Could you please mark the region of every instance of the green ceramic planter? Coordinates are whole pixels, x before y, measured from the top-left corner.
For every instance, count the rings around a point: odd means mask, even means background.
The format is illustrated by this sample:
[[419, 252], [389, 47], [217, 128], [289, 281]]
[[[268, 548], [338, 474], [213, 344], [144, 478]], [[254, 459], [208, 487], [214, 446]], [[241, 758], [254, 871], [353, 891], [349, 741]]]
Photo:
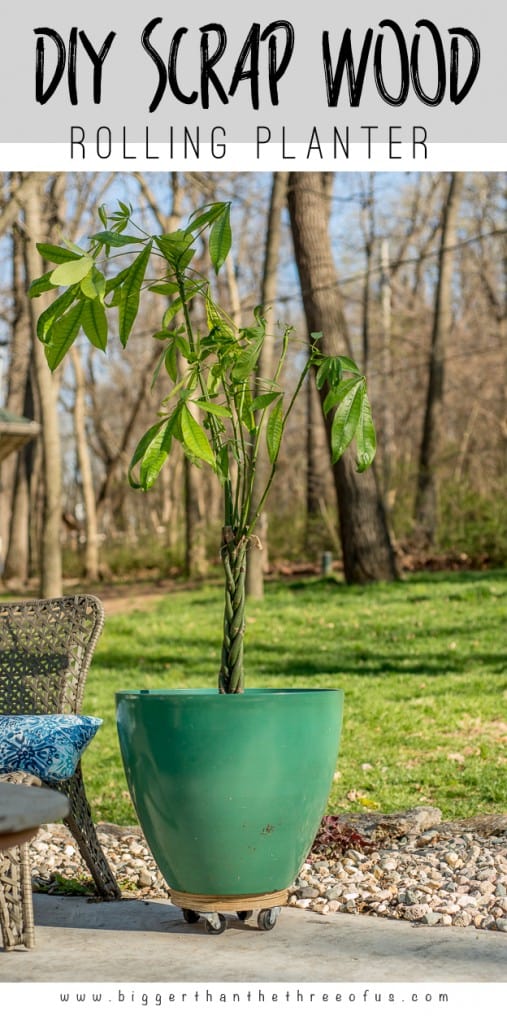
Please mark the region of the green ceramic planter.
[[271, 893], [291, 886], [311, 846], [326, 805], [338, 753], [342, 717], [343, 693], [339, 690], [266, 690], [250, 690], [240, 695], [220, 695], [216, 690], [154, 691], [120, 691], [116, 696], [118, 733], [126, 777], [139, 822], [159, 868], [169, 887], [186, 893], [227, 895]]

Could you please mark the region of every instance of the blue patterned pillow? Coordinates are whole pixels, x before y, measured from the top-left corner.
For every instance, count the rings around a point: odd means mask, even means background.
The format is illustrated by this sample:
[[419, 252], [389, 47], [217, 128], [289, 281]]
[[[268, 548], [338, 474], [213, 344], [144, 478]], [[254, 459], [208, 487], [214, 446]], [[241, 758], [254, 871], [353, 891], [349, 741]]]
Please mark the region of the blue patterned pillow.
[[82, 754], [95, 735], [102, 722], [100, 718], [68, 714], [42, 715], [0, 715], [0, 772], [24, 771], [36, 776], [44, 782], [58, 782], [72, 777]]

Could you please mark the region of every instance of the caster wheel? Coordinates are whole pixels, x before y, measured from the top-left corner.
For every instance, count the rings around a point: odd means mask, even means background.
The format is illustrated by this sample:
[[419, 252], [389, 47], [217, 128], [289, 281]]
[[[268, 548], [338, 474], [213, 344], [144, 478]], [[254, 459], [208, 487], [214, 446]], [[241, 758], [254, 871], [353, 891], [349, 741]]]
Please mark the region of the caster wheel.
[[227, 926], [227, 920], [222, 914], [218, 914], [214, 919], [207, 918], [205, 921], [205, 931], [209, 934], [220, 934], [224, 932]]
[[196, 924], [199, 920], [199, 914], [191, 909], [183, 909], [182, 913], [184, 919], [186, 923], [191, 924]]
[[279, 908], [270, 908], [259, 911], [257, 921], [259, 929], [264, 931], [268, 931], [273, 929], [276, 923], [276, 921], [279, 915]]
[[249, 920], [252, 916], [253, 912], [248, 910], [242, 910], [244, 911], [239, 911], [237, 912], [237, 916], [240, 921], [245, 921]]

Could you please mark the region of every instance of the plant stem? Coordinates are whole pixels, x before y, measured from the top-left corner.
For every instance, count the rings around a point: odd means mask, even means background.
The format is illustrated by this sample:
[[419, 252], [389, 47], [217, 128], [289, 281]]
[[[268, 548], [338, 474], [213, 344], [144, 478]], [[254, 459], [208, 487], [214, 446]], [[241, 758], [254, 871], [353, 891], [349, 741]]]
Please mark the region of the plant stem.
[[245, 585], [247, 540], [243, 536], [237, 539], [230, 527], [226, 526], [223, 531], [223, 541], [221, 553], [225, 576], [225, 601], [222, 655], [218, 683], [219, 692], [226, 694], [243, 692], [244, 686], [243, 653], [243, 642], [245, 627]]
[[[176, 277], [178, 289], [181, 301], [186, 331], [190, 349], [192, 354], [196, 359], [196, 370], [202, 395], [209, 402], [209, 393], [202, 372], [201, 365], [198, 358], [192, 325], [190, 317], [185, 289], [185, 285], [183, 276], [180, 271], [176, 270]], [[220, 440], [220, 436], [217, 424], [216, 417], [210, 414], [210, 425], [213, 445], [215, 456], [218, 456], [222, 446]]]
[[[248, 524], [245, 518], [242, 522], [246, 537], [250, 537], [255, 527], [255, 524], [263, 509], [271, 488], [274, 477], [277, 467], [277, 458], [272, 464], [270, 473], [265, 487], [258, 504]], [[290, 415], [293, 407], [311, 366], [311, 360], [307, 360], [291, 399], [288, 407], [283, 418], [282, 435], [288, 418]], [[251, 488], [248, 500], [245, 504], [245, 510], [248, 516], [250, 508], [252, 490]]]

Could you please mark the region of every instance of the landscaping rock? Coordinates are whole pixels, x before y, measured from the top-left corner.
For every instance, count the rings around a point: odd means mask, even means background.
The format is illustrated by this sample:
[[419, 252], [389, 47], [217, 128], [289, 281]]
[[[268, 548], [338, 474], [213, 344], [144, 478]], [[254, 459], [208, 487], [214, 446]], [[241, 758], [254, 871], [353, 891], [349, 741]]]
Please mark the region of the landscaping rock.
[[[507, 815], [482, 816], [458, 823], [441, 821], [441, 812], [435, 808], [416, 808], [403, 814], [387, 815], [372, 814], [340, 816], [335, 850], [328, 841], [334, 830], [326, 830], [328, 844], [324, 856], [322, 843], [317, 840], [290, 893], [289, 902], [294, 906], [321, 914], [338, 913], [365, 914], [412, 921], [416, 927], [471, 927], [507, 933]], [[99, 838], [124, 895], [146, 899], [170, 897], [168, 888], [157, 868], [139, 827], [102, 824], [97, 827]], [[72, 881], [83, 883], [91, 895], [94, 887], [68, 831], [63, 825], [53, 824], [41, 828], [30, 850], [35, 886], [40, 891], [73, 893]], [[348, 849], [343, 848], [347, 835]]]

